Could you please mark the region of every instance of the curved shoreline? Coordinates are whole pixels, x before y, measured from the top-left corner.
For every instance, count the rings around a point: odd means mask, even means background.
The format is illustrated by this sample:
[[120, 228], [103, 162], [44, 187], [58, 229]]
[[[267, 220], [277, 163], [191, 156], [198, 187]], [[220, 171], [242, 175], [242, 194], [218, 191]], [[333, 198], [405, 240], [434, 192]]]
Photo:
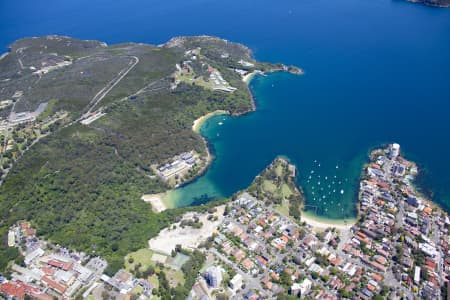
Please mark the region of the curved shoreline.
[[217, 110], [206, 114], [195, 120], [194, 120], [192, 128], [193, 131], [197, 133], [201, 133], [200, 132], [201, 127], [206, 120], [214, 116], [218, 115], [222, 115], [227, 114], [225, 115], [230, 115], [230, 112], [225, 110]]
[[327, 228], [335, 228], [341, 230], [349, 230], [356, 222], [358, 218], [344, 219], [331, 219], [320, 217], [304, 211], [301, 211], [301, 221], [309, 225], [315, 229], [323, 230]]
[[0, 55], [0, 60], [4, 59], [9, 53], [10, 52], [6, 52]]
[[257, 74], [262, 75], [264, 75], [264, 72], [257, 70], [254, 71], [247, 74], [242, 77], [242, 81], [248, 85], [251, 81]]

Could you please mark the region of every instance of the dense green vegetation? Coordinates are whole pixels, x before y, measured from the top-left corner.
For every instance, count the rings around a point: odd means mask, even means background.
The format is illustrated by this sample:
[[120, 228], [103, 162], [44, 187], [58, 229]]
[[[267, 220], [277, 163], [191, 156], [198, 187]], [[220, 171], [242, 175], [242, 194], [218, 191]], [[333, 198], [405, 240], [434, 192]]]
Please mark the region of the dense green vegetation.
[[107, 132], [111, 137], [109, 142], [117, 148], [118, 152], [143, 168], [148, 170], [151, 163], [156, 163], [185, 151], [195, 150], [199, 153], [205, 153], [205, 146], [200, 136], [192, 130], [193, 120], [211, 111], [219, 109], [236, 110], [249, 109], [249, 95], [236, 93], [228, 94], [221, 92], [211, 92], [196, 86], [180, 85], [174, 92], [162, 92], [139, 96], [131, 101], [124, 101], [114, 104], [107, 110], [108, 114], [95, 123], [95, 126]]
[[1, 218], [7, 224], [11, 224], [21, 219], [31, 220], [39, 230], [39, 234], [59, 244], [68, 245], [87, 252], [95, 252], [104, 256], [109, 260], [113, 269], [117, 268], [116, 264], [121, 264], [123, 255], [145, 245], [148, 237], [157, 234], [159, 230], [170, 222], [170, 213], [162, 214], [156, 218], [148, 205], [139, 199], [143, 192], [160, 192], [163, 186], [156, 181], [145, 180], [129, 163], [120, 161], [115, 155], [113, 149], [105, 143], [104, 137], [93, 134], [91, 129], [75, 126], [58, 133], [62, 138], [46, 139], [36, 146], [36, 150], [29, 153], [14, 170], [2, 187], [2, 195], [0, 196]]
[[0, 226], [0, 270], [4, 270], [7, 266], [9, 262], [10, 261], [15, 260], [19, 258], [19, 253], [17, 248], [10, 248], [6, 247], [7, 243], [7, 241], [8, 227], [3, 225], [4, 226]]

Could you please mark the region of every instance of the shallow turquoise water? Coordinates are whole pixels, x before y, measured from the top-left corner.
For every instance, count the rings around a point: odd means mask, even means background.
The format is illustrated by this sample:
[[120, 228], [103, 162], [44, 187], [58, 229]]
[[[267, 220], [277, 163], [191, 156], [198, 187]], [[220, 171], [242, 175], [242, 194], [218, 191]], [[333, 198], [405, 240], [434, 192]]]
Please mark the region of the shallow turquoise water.
[[[306, 189], [308, 208], [323, 216], [340, 218], [354, 214], [356, 181], [368, 150], [381, 144], [395, 141], [400, 143], [407, 157], [418, 162], [423, 171], [419, 182], [421, 187], [434, 195], [434, 200], [450, 210], [450, 38], [450, 9], [437, 9], [395, 0], [333, 0], [237, 1], [182, 0], [166, 1], [133, 0], [127, 1], [86, 0], [72, 1], [47, 0], [45, 7], [37, 0], [0, 1], [0, 45], [4, 46], [16, 39], [25, 36], [49, 34], [64, 34], [80, 38], [97, 39], [112, 43], [127, 41], [161, 43], [176, 35], [211, 34], [249, 45], [255, 51], [256, 59], [300, 65], [307, 73], [300, 77], [281, 73], [255, 79], [250, 85], [257, 99], [258, 111], [239, 118], [227, 117], [222, 126], [217, 124], [222, 117], [215, 117], [205, 124], [202, 132], [209, 140], [216, 156], [211, 168], [198, 180], [173, 194], [179, 206], [206, 201], [209, 196], [228, 196], [237, 190], [245, 188], [260, 171], [276, 156], [282, 154], [289, 156], [300, 169], [299, 183]], [[341, 181], [337, 189], [324, 183], [336, 175]], [[312, 194], [312, 187], [323, 188], [320, 201]], [[308, 181], [311, 170], [322, 178], [312, 178]]]

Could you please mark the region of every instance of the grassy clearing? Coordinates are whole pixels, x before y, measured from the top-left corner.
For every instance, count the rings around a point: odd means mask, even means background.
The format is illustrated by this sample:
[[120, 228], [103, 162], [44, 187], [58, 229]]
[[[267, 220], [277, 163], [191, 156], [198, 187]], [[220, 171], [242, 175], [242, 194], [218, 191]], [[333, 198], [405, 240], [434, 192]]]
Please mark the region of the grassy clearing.
[[53, 100], [48, 101], [46, 109], [37, 117], [37, 120], [40, 121], [45, 120], [45, 119], [53, 114], [55, 109], [55, 105], [57, 102], [57, 100], [55, 99], [51, 99]]
[[289, 201], [285, 199], [283, 199], [281, 205], [278, 205], [275, 207], [277, 211], [281, 214], [286, 216], [289, 217]]
[[165, 268], [164, 271], [171, 287], [176, 287], [178, 284], [183, 285], [184, 285], [185, 280], [184, 275], [182, 271], [177, 271], [173, 269], [169, 268]]
[[142, 286], [138, 285], [132, 290], [132, 294], [138, 295], [142, 294], [143, 290]]
[[292, 195], [293, 193], [290, 187], [285, 183], [284, 183], [281, 188], [281, 194], [284, 199], [285, 199]]
[[263, 189], [268, 192], [272, 193], [272, 194], [276, 192], [277, 188], [272, 182], [268, 180], [264, 180], [263, 185]]
[[277, 176], [281, 177], [283, 174], [283, 166], [280, 164], [278, 164], [275, 169], [275, 172]]
[[149, 281], [151, 285], [152, 283], [152, 286], [156, 289], [159, 287], [159, 283], [157, 275], [152, 275], [154, 276], [149, 277], [148, 281]]
[[[141, 264], [141, 266], [140, 270], [142, 271], [146, 270], [149, 266], [154, 266], [154, 262], [151, 260], [153, 253], [154, 252], [149, 249], [144, 248], [132, 253], [128, 254], [125, 258], [125, 268], [128, 272], [129, 271], [133, 270], [136, 265]], [[130, 258], [132, 258], [133, 263], [130, 263]]]

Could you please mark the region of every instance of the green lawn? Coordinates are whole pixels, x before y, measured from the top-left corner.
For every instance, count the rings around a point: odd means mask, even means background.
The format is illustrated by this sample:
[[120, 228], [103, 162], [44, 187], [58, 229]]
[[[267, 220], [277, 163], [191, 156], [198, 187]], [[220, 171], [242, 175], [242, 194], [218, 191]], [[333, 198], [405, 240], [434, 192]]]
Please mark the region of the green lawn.
[[264, 180], [263, 184], [263, 188], [264, 190], [273, 194], [276, 192], [277, 188], [272, 182], [268, 180]]
[[179, 284], [183, 285], [185, 281], [183, 272], [179, 270], [175, 270], [170, 268], [164, 268], [164, 271], [171, 287], [175, 287]]
[[275, 169], [275, 172], [277, 176], [281, 177], [283, 173], [283, 166], [280, 164], [278, 164]]
[[281, 205], [276, 205], [276, 209], [279, 213], [288, 217], [289, 217], [289, 201], [285, 199], [283, 199]]
[[153, 276], [149, 277], [149, 281], [156, 290], [159, 286], [159, 283], [157, 275], [151, 275]]
[[[128, 271], [133, 270], [135, 265], [139, 263], [143, 266], [139, 269], [142, 271], [146, 269], [150, 266], [154, 266], [154, 262], [151, 259], [153, 253], [150, 249], [144, 248], [134, 252], [133, 252], [129, 254], [125, 257], [125, 269]], [[129, 257], [133, 258], [133, 263], [129, 263]]]
[[142, 286], [138, 285], [136, 285], [136, 287], [132, 290], [132, 294], [138, 295], [142, 294], [143, 290]]
[[291, 195], [293, 194], [293, 193], [290, 187], [285, 183], [282, 186], [281, 190], [281, 194], [283, 198], [287, 198]]

